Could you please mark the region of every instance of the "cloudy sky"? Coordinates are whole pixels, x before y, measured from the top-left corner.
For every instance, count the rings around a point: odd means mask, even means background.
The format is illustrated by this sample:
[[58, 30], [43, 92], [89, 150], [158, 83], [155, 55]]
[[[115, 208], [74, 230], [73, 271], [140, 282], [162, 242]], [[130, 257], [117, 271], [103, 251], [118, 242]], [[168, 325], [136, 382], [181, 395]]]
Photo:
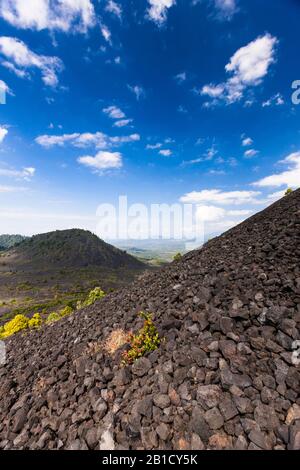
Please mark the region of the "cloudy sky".
[[299, 106], [292, 103], [292, 82], [300, 80], [299, 39], [300, 2], [294, 0], [76, 0], [0, 0], [0, 89], [6, 96], [6, 104], [0, 104], [0, 233], [18, 233], [29, 234], [64, 228], [79, 227], [95, 230], [97, 206], [102, 203], [116, 203], [120, 195], [127, 195], [130, 203], [160, 203], [193, 202], [199, 205], [199, 212], [206, 221], [208, 232], [215, 233], [230, 227], [279, 198], [287, 187], [298, 187], [300, 179], [300, 141]]

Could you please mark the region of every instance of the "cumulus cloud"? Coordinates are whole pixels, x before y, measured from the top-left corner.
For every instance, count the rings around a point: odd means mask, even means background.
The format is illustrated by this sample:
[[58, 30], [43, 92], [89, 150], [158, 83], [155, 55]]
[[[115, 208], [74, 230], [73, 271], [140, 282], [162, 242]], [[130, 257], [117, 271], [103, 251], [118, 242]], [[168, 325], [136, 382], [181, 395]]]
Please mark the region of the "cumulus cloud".
[[58, 73], [62, 71], [63, 67], [63, 63], [58, 57], [54, 57], [39, 55], [30, 50], [24, 42], [16, 38], [2, 36], [0, 39], [0, 54], [7, 59], [5, 63], [8, 68], [20, 77], [25, 78], [30, 77], [29, 71], [33, 69], [38, 69], [41, 73], [43, 82], [48, 86], [55, 87], [58, 83]]
[[180, 201], [184, 203], [217, 203], [223, 205], [241, 205], [249, 203], [255, 203], [260, 202], [256, 199], [261, 193], [257, 191], [231, 191], [225, 192], [218, 189], [213, 189], [209, 190], [203, 190], [199, 192], [195, 191], [188, 193], [181, 197]]
[[242, 146], [245, 147], [253, 145], [253, 140], [249, 137], [247, 137], [243, 136], [242, 139]]
[[78, 158], [78, 162], [90, 168], [96, 172], [102, 172], [108, 170], [116, 169], [120, 169], [123, 165], [122, 160], [122, 154], [118, 152], [114, 152], [100, 151], [94, 156], [83, 156]]
[[175, 5], [177, 1], [173, 0], [148, 0], [149, 6], [147, 13], [148, 18], [159, 26], [163, 25], [166, 22], [167, 18], [168, 9]]
[[116, 121], [113, 125], [115, 127], [122, 128], [120, 127], [125, 127], [132, 123], [133, 120], [131, 119], [124, 119]]
[[201, 93], [202, 95], [206, 95], [210, 97], [211, 98], [218, 98], [222, 96], [224, 92], [225, 88], [226, 87], [222, 84], [215, 85], [213, 84], [209, 84], [202, 87]]
[[281, 164], [287, 166], [287, 170], [277, 174], [273, 174], [253, 183], [254, 186], [263, 187], [276, 187], [287, 186], [293, 188], [298, 188], [300, 184], [300, 151], [291, 154], [287, 156], [284, 160], [279, 162]]
[[218, 221], [224, 219], [228, 217], [246, 217], [250, 215], [253, 211], [249, 209], [238, 210], [226, 209], [217, 206], [211, 205], [200, 205], [197, 209], [197, 217], [202, 220], [208, 222]]
[[158, 149], [162, 147], [162, 143], [158, 143], [154, 144], [147, 144], [146, 149], [149, 150], [154, 150]]
[[225, 67], [226, 72], [231, 75], [226, 82], [219, 84], [210, 84], [202, 86], [201, 94], [212, 99], [211, 103], [206, 103], [206, 105], [214, 105], [223, 102], [227, 104], [231, 104], [241, 100], [248, 87], [254, 87], [259, 85], [267, 74], [271, 65], [275, 62], [275, 53], [278, 40], [274, 37], [267, 33], [263, 36], [259, 37], [245, 46], [237, 50], [231, 58], [229, 62]]
[[106, 149], [111, 147], [120, 145], [124, 143], [136, 142], [140, 140], [140, 134], [134, 134], [127, 136], [118, 136], [112, 137], [100, 132], [95, 133], [78, 133], [58, 135], [44, 135], [38, 136], [35, 140], [35, 142], [44, 147], [48, 149], [57, 146], [62, 147], [68, 145], [78, 148], [83, 148], [94, 147], [98, 149]]
[[165, 157], [168, 157], [172, 155], [172, 151], [169, 149], [164, 149], [166, 150], [161, 150], [160, 149], [159, 154]]
[[254, 149], [249, 149], [244, 152], [244, 156], [247, 158], [252, 158], [258, 155], [259, 151], [258, 151]]
[[119, 108], [115, 106], [110, 106], [108, 107], [103, 109], [103, 112], [113, 119], [122, 119], [126, 117], [125, 113]]
[[0, 176], [1, 176], [18, 179], [22, 179], [28, 181], [35, 175], [36, 169], [31, 167], [26, 167], [21, 170], [7, 169], [0, 169]]
[[0, 0], [0, 16], [9, 23], [14, 26], [21, 29], [29, 29], [41, 31], [45, 29], [54, 30], [59, 30], [65, 32], [73, 31], [80, 32], [86, 32], [91, 27], [95, 25], [96, 20], [94, 7], [91, 0], [7, 0]]
[[0, 126], [0, 145], [3, 142], [8, 133], [8, 129], [6, 127], [2, 126]]

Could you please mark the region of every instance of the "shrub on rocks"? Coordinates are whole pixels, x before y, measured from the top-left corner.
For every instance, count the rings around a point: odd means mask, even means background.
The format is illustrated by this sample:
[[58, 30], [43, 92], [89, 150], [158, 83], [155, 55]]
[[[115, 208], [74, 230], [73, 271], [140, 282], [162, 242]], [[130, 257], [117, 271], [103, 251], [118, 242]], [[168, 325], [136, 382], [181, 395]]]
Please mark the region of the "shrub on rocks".
[[24, 330], [28, 328], [28, 323], [29, 319], [26, 316], [22, 315], [16, 315], [13, 319], [8, 322], [4, 324], [0, 331], [0, 339], [4, 339], [9, 337], [15, 334], [20, 331]]
[[25, 316], [20, 314], [15, 316], [13, 319], [6, 323], [0, 329], [0, 339], [5, 339], [23, 330], [38, 328], [41, 326], [42, 322], [41, 316], [37, 313], [30, 319]]
[[60, 316], [57, 312], [53, 312], [49, 314], [46, 320], [46, 323], [49, 324], [53, 323], [59, 320], [60, 320], [61, 317]]
[[42, 319], [40, 314], [39, 313], [35, 313], [32, 318], [28, 321], [28, 327], [33, 329], [37, 329], [41, 327], [42, 323]]
[[182, 259], [182, 255], [179, 251], [173, 258], [174, 261], [177, 262], [175, 261], [180, 261]]
[[140, 312], [140, 317], [144, 319], [144, 324], [142, 329], [136, 335], [130, 334], [128, 340], [131, 346], [131, 348], [123, 353], [123, 364], [132, 364], [138, 359], [142, 357], [148, 353], [155, 351], [160, 346], [161, 340], [157, 329], [152, 319], [152, 315], [150, 313]]
[[77, 309], [79, 309], [93, 305], [96, 301], [102, 299], [106, 295], [104, 291], [99, 287], [96, 287], [96, 288], [90, 291], [87, 297], [84, 301], [79, 301], [77, 304]]

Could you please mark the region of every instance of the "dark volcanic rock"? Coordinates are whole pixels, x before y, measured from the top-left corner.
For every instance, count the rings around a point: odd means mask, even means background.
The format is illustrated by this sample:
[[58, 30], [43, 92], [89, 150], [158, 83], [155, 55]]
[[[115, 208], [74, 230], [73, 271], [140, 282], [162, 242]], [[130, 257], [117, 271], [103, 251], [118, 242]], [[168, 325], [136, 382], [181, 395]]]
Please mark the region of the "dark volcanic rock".
[[[221, 236], [208, 242], [203, 248], [183, 256], [181, 260], [158, 271], [146, 273], [128, 288], [112, 293], [100, 302], [52, 325], [26, 335], [18, 334], [7, 341], [7, 362], [0, 369], [0, 449], [183, 449], [300, 449], [300, 373], [293, 347], [300, 338], [300, 189]], [[158, 350], [124, 368], [120, 363], [122, 350], [111, 356], [100, 348], [112, 331], [119, 329], [137, 332], [143, 324], [137, 313], [143, 311], [151, 312], [163, 340]]]

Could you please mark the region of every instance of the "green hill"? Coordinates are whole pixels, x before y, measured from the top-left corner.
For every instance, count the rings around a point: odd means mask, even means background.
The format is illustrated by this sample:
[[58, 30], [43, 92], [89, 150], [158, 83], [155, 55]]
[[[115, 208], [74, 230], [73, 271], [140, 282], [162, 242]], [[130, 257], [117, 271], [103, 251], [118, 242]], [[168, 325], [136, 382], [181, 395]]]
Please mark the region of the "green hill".
[[66, 305], [75, 305], [77, 301], [84, 299], [89, 291], [98, 286], [106, 292], [125, 286], [148, 267], [143, 263], [129, 254], [106, 243], [90, 232], [76, 229], [61, 231], [57, 231], [39, 235], [24, 240], [10, 249], [0, 253], [0, 321], [9, 318], [19, 313], [29, 314], [43, 311], [50, 312]]
[[11, 251], [10, 256], [14, 257], [14, 262], [25, 267], [27, 265], [40, 267], [47, 266], [62, 268], [70, 268], [68, 267], [81, 268], [91, 266], [101, 266], [115, 269], [124, 268], [142, 268], [145, 266], [138, 260], [124, 251], [104, 242], [95, 235], [88, 231], [77, 229], [71, 230], [57, 231], [34, 236], [23, 241]]
[[3, 234], [5, 235], [0, 235], [0, 251], [6, 250], [11, 248], [25, 240], [27, 237], [20, 235], [11, 235]]

